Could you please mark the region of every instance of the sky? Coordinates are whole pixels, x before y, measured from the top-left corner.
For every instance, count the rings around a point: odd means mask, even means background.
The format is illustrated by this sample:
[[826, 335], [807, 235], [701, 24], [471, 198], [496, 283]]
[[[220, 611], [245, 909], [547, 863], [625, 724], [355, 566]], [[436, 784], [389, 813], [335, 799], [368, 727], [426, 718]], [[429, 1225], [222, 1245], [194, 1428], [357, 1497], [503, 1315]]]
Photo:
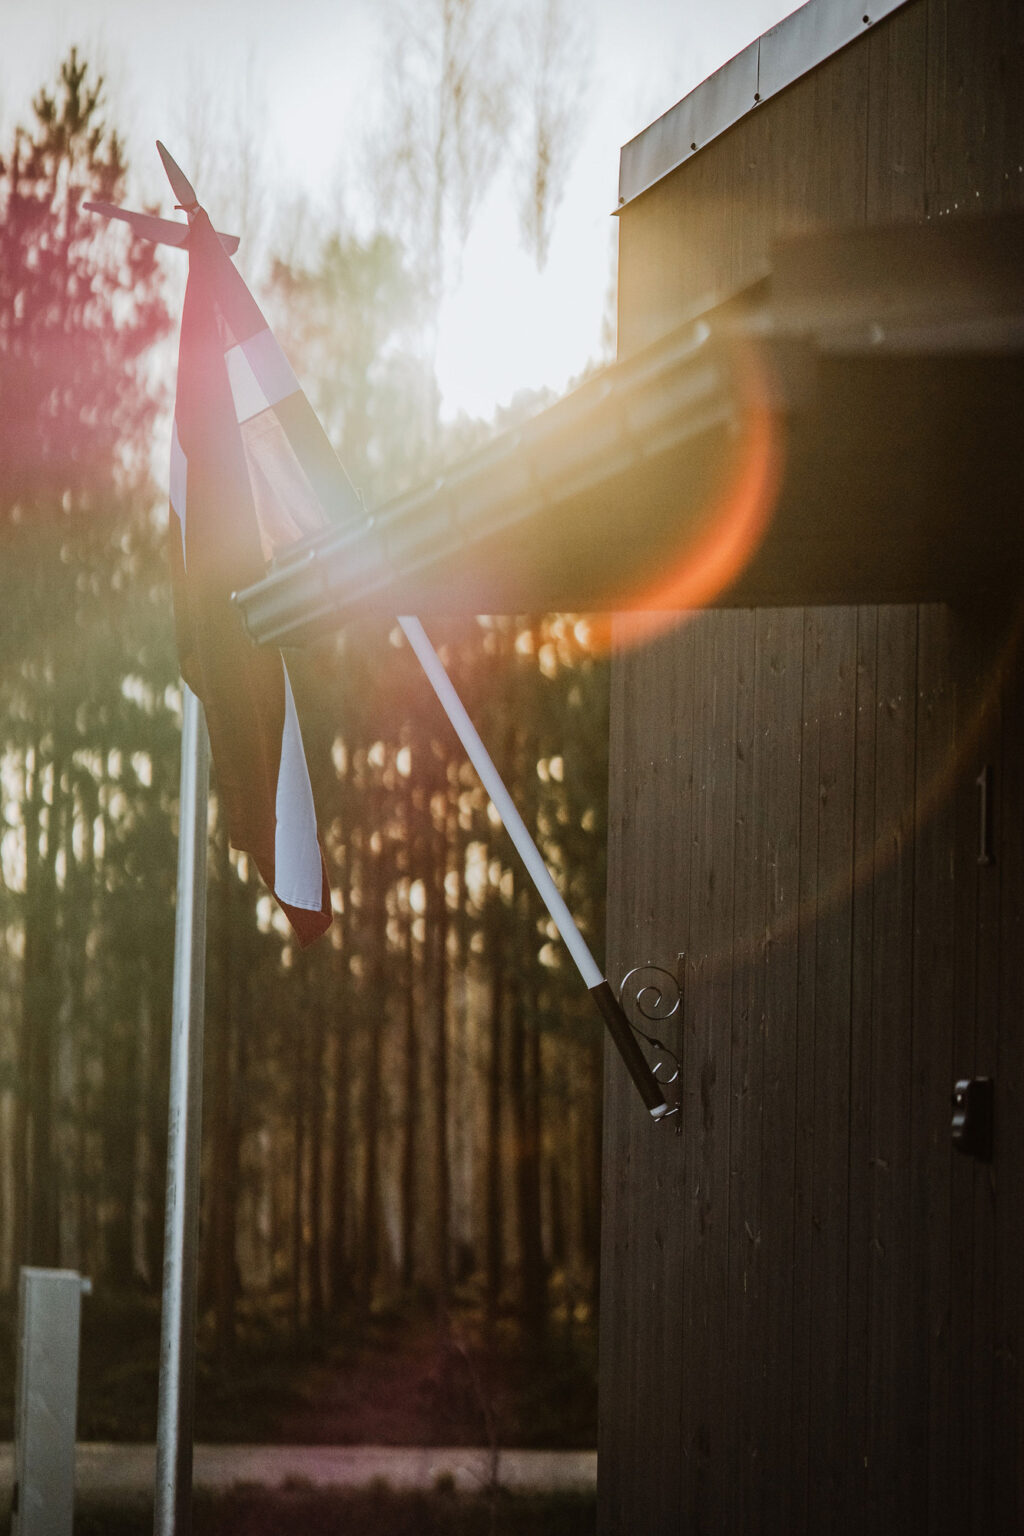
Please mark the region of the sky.
[[[166, 214], [173, 205], [152, 144], [162, 138], [190, 177], [218, 223], [216, 201], [205, 192], [195, 146], [216, 137], [251, 142], [272, 201], [281, 207], [300, 191], [328, 215], [360, 179], [354, 162], [369, 126], [386, 121], [389, 106], [387, 57], [397, 12], [388, 0], [34, 0], [0, 0], [0, 145], [8, 143], [15, 124], [30, 118], [31, 98], [42, 84], [55, 81], [57, 65], [72, 43], [105, 74], [109, 118], [123, 131], [133, 172], [133, 199], [158, 200]], [[522, 247], [508, 181], [496, 181], [465, 247], [459, 284], [447, 295], [441, 317], [437, 358], [443, 412], [449, 419], [462, 412], [487, 419], [521, 389], [564, 389], [591, 361], [607, 354], [603, 332], [612, 301], [618, 149], [732, 56], [796, 7], [790, 0], [579, 0], [579, 20], [591, 42], [580, 139], [542, 274]]]

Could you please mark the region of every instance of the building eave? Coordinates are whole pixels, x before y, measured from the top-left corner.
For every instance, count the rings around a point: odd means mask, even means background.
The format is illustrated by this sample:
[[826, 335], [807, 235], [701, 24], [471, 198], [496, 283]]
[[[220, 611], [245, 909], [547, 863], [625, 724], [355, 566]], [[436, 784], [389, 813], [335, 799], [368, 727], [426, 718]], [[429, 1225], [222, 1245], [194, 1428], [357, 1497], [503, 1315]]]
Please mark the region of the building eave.
[[855, 40], [880, 21], [912, 0], [811, 0], [754, 41], [623, 147], [620, 153], [618, 207], [619, 211], [689, 160], [743, 118]]
[[299, 644], [367, 612], [476, 613], [607, 610], [635, 606], [637, 594], [657, 590], [661, 574], [684, 563], [713, 522], [745, 435], [751, 370], [758, 376], [782, 468], [770, 519], [755, 550], [705, 601], [728, 605], [955, 599], [1020, 579], [1024, 566], [1024, 525], [1019, 515], [1024, 463], [1024, 215], [803, 237], [776, 250], [771, 278], [638, 354], [611, 366], [517, 431], [499, 437], [431, 485], [391, 503], [358, 525], [294, 546], [263, 581], [237, 597], [248, 630], [260, 643]]

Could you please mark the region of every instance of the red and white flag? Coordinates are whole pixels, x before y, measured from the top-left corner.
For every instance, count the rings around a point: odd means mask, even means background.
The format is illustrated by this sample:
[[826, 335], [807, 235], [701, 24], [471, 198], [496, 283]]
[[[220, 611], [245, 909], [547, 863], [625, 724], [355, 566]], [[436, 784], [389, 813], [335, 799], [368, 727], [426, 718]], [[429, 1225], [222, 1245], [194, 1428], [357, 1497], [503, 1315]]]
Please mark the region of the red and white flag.
[[232, 846], [251, 855], [303, 945], [311, 942], [331, 925], [330, 889], [318, 836], [310, 780], [286, 666], [280, 653], [253, 646], [230, 599], [233, 592], [261, 579], [272, 556], [282, 547], [358, 512], [358, 499], [276, 339], [202, 209], [195, 210], [188, 235], [189, 273], [182, 320], [170, 480], [170, 552], [180, 664], [183, 677], [205, 706], [217, 786]]

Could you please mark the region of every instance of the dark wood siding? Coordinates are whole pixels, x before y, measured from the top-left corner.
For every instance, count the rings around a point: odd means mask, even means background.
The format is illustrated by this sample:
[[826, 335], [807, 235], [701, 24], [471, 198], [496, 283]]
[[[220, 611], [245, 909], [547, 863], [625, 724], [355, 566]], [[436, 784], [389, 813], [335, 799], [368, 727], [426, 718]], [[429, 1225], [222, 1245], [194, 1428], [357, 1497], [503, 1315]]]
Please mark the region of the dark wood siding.
[[[987, 613], [970, 593], [964, 610], [941, 605], [736, 609], [701, 614], [613, 663], [608, 970], [613, 983], [641, 961], [673, 967], [684, 951], [683, 1100], [679, 1127], [652, 1128], [613, 1058], [606, 1079], [599, 1512], [602, 1532], [858, 1533], [1016, 1535], [1024, 1526], [1024, 1435], [1019, 1364], [1024, 1322], [1024, 683], [1017, 615]], [[709, 145], [623, 211], [620, 223], [620, 354], [627, 355], [764, 274], [775, 242], [810, 230], [936, 219], [1024, 206], [1024, 6], [1017, 0], [913, 0]], [[996, 1079], [996, 1142], [991, 1164], [961, 1156], [951, 1147], [951, 1086], [970, 1075]], [[979, 863], [979, 775], [986, 772], [993, 796], [993, 860]]]
[[[677, 1035], [685, 1068], [681, 1133], [651, 1126], [614, 1061], [607, 1075], [600, 1506], [602, 1531], [875, 1533], [1016, 1532], [1021, 1528], [1019, 1361], [1024, 1260], [1021, 1003], [1024, 984], [1024, 681], [1012, 625], [969, 620], [946, 607], [847, 608], [704, 613], [646, 649], [618, 655], [614, 675], [609, 964], [613, 980], [644, 960], [671, 967], [685, 951], [686, 1020]], [[970, 1074], [996, 1078], [997, 1152], [991, 1165], [960, 1156], [950, 1144], [951, 1085]], [[993, 770], [995, 859], [979, 865], [978, 775]]]
[[1024, 206], [1024, 7], [1016, 0], [914, 0], [763, 105], [626, 208], [619, 219], [619, 354], [624, 357], [765, 274], [774, 243], [816, 229], [952, 217]]

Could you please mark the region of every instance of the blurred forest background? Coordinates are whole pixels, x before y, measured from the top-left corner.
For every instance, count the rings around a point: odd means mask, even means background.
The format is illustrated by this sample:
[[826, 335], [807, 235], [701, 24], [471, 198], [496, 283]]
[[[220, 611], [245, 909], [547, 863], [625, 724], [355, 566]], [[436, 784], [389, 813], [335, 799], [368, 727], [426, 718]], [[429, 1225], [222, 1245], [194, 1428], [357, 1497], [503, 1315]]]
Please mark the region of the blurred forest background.
[[[230, 1362], [253, 1336], [315, 1342], [398, 1306], [443, 1340], [455, 1325], [483, 1353], [510, 1346], [538, 1359], [551, 1338], [591, 1337], [598, 1249], [601, 1037], [577, 977], [397, 627], [369, 621], [291, 662], [337, 913], [331, 934], [301, 954], [255, 871], [227, 845], [213, 790], [210, 836], [201, 1302], [203, 1346], [212, 1361]], [[118, 1297], [157, 1301], [161, 1280], [181, 702], [165, 562], [165, 472], [180, 280], [145, 247], [79, 209], [84, 198], [126, 202], [126, 154], [89, 63], [72, 51], [0, 159], [0, 1162], [0, 1288], [11, 1300], [20, 1263], [73, 1266], [92, 1278], [113, 1340]], [[382, 150], [378, 228], [317, 227], [307, 209], [291, 209], [288, 241], [269, 244], [256, 291], [354, 480], [371, 506], [419, 483], [542, 400], [522, 400], [497, 423], [441, 423], [431, 361], [437, 305], [503, 144], [520, 154], [523, 237], [542, 263], [573, 133], [574, 82], [559, 5], [542, 6], [533, 94], [516, 95], [480, 68], [494, 14], [478, 0], [448, 0], [420, 11], [420, 33], [406, 47], [394, 142]], [[432, 635], [593, 949], [603, 950], [607, 672], [578, 617], [545, 615], [431, 623]], [[200, 164], [181, 156], [222, 229], [270, 227], [238, 143], [221, 159], [209, 143]]]

